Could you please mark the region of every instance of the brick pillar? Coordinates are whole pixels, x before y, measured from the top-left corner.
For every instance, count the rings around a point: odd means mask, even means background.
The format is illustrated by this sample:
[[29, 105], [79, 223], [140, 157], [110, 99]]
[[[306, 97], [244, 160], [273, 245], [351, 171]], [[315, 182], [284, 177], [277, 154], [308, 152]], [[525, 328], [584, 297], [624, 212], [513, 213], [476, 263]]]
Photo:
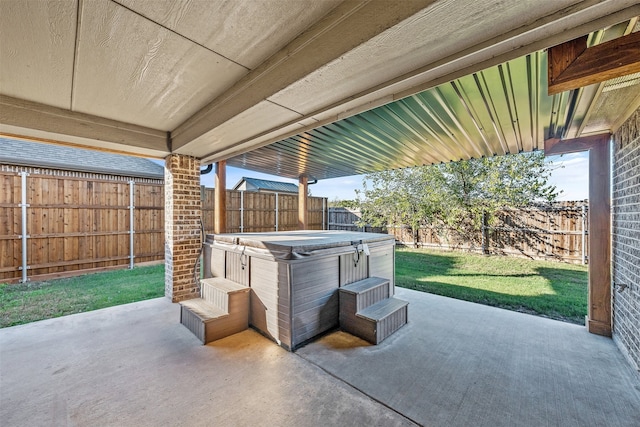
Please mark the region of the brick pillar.
[[[200, 161], [195, 158], [182, 155], [172, 154], [166, 158], [165, 178], [165, 295], [174, 302], [199, 297], [199, 289], [194, 278], [194, 266], [199, 255], [202, 242], [200, 228], [201, 208]], [[199, 278], [199, 269], [196, 274]]]

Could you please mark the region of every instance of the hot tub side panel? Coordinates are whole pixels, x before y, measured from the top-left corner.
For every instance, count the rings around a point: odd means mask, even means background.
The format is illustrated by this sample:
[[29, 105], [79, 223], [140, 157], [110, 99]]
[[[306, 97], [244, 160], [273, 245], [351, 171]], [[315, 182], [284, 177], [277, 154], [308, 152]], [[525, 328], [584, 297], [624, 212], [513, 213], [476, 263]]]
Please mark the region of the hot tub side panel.
[[203, 253], [203, 278], [220, 277], [226, 277], [225, 268], [225, 263], [226, 251], [214, 247], [210, 244], [205, 243]]
[[370, 245], [370, 255], [368, 260], [369, 268], [369, 276], [383, 278], [389, 280], [389, 292], [390, 296], [394, 296], [395, 278], [395, 241], [389, 243], [374, 245]]
[[292, 331], [293, 348], [294, 348], [315, 336], [338, 326], [339, 322], [338, 314], [339, 310], [338, 292], [339, 284], [339, 254], [322, 257], [311, 257], [307, 260], [291, 263], [292, 319], [293, 326]]
[[289, 265], [285, 262], [263, 259], [253, 256], [250, 260], [250, 283], [251, 287], [250, 306], [250, 324], [268, 337], [289, 349], [293, 349], [291, 333]]

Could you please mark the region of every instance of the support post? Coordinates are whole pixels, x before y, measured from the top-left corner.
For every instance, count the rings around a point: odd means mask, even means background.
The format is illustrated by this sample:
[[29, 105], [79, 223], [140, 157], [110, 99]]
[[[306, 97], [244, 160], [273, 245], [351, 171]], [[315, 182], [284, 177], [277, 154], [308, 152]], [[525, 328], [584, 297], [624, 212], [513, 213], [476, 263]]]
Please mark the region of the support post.
[[301, 230], [307, 230], [308, 224], [308, 200], [307, 196], [308, 190], [308, 177], [304, 176], [300, 176], [299, 180], [299, 184], [298, 205], [298, 218], [299, 222], [298, 227]]
[[590, 150], [589, 159], [589, 236], [589, 276], [588, 309], [588, 330], [593, 333], [607, 336], [611, 336], [611, 312], [610, 231], [610, 156], [609, 141], [595, 146]]
[[611, 336], [612, 329], [611, 314], [611, 244], [610, 209], [610, 146], [611, 134], [605, 133], [567, 140], [551, 139], [545, 141], [545, 156], [578, 152], [589, 150], [589, 194], [588, 227], [589, 236], [588, 267], [589, 274], [588, 285], [588, 311], [586, 323], [589, 332], [600, 335]]
[[165, 179], [165, 295], [174, 302], [195, 298], [199, 296], [199, 265], [198, 260], [202, 246], [201, 225], [202, 203], [200, 181], [200, 161], [193, 157], [176, 154], [166, 157]]
[[586, 207], [584, 204], [582, 207], [582, 219], [581, 217], [582, 222], [581, 227], [582, 225], [582, 231], [581, 235], [582, 239], [581, 243], [582, 255], [582, 265], [586, 265], [586, 222], [587, 218]]
[[324, 197], [322, 200], [322, 230], [326, 230], [325, 226], [326, 218], [325, 214], [326, 208], [326, 200]]
[[130, 258], [129, 269], [134, 269], [134, 198], [134, 185], [135, 185], [132, 179], [129, 183], [130, 202], [129, 205], [129, 218], [130, 222], [129, 233]]
[[27, 233], [27, 209], [29, 206], [27, 203], [27, 180], [28, 172], [20, 172], [21, 180], [21, 201], [20, 205], [21, 209], [21, 233], [22, 255], [21, 278], [21, 283], [25, 283], [28, 279], [27, 274], [28, 266], [27, 239], [30, 237]]
[[214, 234], [226, 233], [226, 161], [223, 160], [216, 163], [215, 166], [215, 190], [214, 225]]

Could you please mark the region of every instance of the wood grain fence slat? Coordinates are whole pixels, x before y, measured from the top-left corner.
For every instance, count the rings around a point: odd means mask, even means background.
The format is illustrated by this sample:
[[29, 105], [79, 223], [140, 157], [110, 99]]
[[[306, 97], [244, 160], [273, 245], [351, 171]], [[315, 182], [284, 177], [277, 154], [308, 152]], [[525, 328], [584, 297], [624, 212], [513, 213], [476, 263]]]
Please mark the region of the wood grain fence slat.
[[[64, 174], [45, 174], [31, 173], [27, 178], [27, 228], [29, 237], [27, 241], [28, 278], [61, 276], [74, 271], [93, 271], [129, 265], [129, 242], [129, 182], [123, 179], [114, 179], [68, 176]], [[134, 263], [142, 263], [164, 259], [164, 184], [146, 179], [134, 184]], [[21, 277], [22, 252], [21, 243], [21, 179], [18, 171], [1, 171], [0, 176], [0, 281], [15, 281]], [[275, 194], [246, 192], [227, 190], [227, 210], [228, 232], [239, 232], [242, 220], [245, 232], [275, 231], [276, 207]], [[298, 229], [297, 196], [279, 194], [278, 199], [278, 229], [282, 231]], [[202, 188], [202, 211], [203, 225], [207, 233], [213, 232], [214, 189]], [[326, 199], [311, 197], [309, 203], [310, 229], [322, 229], [322, 206], [326, 206]], [[241, 197], [245, 201], [241, 210]]]
[[[360, 213], [356, 210], [351, 210], [344, 208], [329, 208], [329, 229], [388, 233], [393, 234], [399, 243], [424, 247], [450, 250], [457, 249], [508, 255], [517, 255], [540, 259], [552, 259], [576, 263], [581, 262], [583, 254], [582, 239], [582, 208], [583, 202], [559, 202], [546, 209], [539, 207], [502, 211], [497, 214], [497, 222], [485, 230], [487, 238], [487, 247], [483, 249], [481, 233], [469, 240], [457, 237], [453, 231], [431, 226], [422, 227], [417, 231], [405, 226], [390, 226], [383, 228], [362, 227], [356, 224], [360, 219]], [[585, 254], [588, 259], [588, 226], [585, 232]]]

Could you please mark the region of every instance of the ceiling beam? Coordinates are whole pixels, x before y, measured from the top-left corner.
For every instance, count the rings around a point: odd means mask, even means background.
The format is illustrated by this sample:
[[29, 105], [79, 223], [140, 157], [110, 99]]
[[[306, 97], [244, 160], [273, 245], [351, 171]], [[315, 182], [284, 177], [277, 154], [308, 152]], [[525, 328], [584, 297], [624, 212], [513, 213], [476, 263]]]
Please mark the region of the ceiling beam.
[[223, 94], [215, 99], [172, 132], [173, 149], [176, 150], [200, 138], [211, 130], [292, 84], [319, 68], [390, 28], [421, 11], [437, 0], [419, 0], [404, 2], [389, 2], [385, 0], [361, 0], [344, 2], [289, 44], [243, 78]]
[[630, 74], [640, 72], [640, 31], [591, 47], [587, 49], [587, 35], [553, 47], [548, 50], [548, 94], [553, 95], [561, 92], [586, 86]]
[[608, 143], [611, 138], [611, 133], [601, 133], [577, 138], [562, 140], [563, 139], [554, 138], [548, 139], [544, 141], [544, 150], [545, 156], [559, 155], [587, 151], [591, 149], [602, 145]]
[[275, 125], [268, 130], [245, 139], [221, 146], [211, 143], [207, 154], [197, 154], [205, 164], [224, 159], [229, 159], [247, 152], [313, 129], [360, 113], [402, 98], [415, 94], [455, 79], [557, 44], [590, 32], [626, 21], [640, 14], [640, 4], [631, 4], [623, 8], [609, 1], [604, 2], [582, 2], [547, 16], [540, 18], [524, 27], [517, 28], [487, 40], [483, 40], [463, 51], [451, 55], [380, 84], [284, 123]]
[[124, 152], [151, 157], [164, 157], [171, 152], [170, 141], [167, 132], [86, 114], [74, 112], [68, 110], [6, 96], [0, 94], [0, 133], [8, 136], [86, 146], [114, 152]]

